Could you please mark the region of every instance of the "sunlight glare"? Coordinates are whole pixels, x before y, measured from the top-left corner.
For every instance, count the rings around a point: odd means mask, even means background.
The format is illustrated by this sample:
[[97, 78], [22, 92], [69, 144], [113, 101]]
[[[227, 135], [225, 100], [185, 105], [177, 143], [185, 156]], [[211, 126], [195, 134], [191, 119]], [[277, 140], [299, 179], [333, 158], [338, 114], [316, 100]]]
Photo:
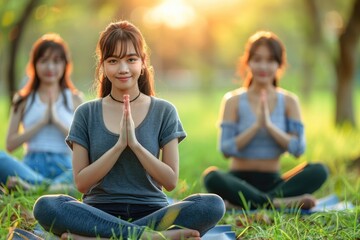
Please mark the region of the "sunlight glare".
[[156, 25], [160, 25], [164, 24], [172, 28], [180, 28], [184, 27], [194, 21], [196, 14], [193, 8], [185, 3], [181, 0], [165, 0], [164, 2], [157, 6], [149, 10], [147, 14], [144, 15], [145, 21], [151, 24]]

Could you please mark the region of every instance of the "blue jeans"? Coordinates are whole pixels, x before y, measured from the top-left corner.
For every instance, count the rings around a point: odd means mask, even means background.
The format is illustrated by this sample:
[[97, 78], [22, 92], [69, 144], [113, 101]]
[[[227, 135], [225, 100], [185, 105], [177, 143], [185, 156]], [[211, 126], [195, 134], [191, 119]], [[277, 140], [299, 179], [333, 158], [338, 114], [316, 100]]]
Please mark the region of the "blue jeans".
[[4, 152], [0, 150], [0, 184], [5, 184], [9, 176], [16, 176], [32, 184], [59, 184], [57, 183], [71, 184], [73, 183], [73, 179], [71, 159], [71, 155], [69, 154], [54, 153], [40, 152], [35, 152], [26, 154], [22, 162], [16, 159]]
[[67, 232], [84, 236], [93, 237], [97, 236], [111, 238], [109, 237], [139, 239], [146, 226], [156, 231], [163, 231], [172, 228], [186, 228], [198, 230], [202, 236], [209, 230], [214, 227], [223, 216], [225, 212], [225, 208], [223, 200], [217, 195], [213, 194], [194, 194], [180, 201], [165, 207], [137, 220], [131, 222], [123, 220], [91, 206], [81, 202], [67, 195], [46, 195], [41, 197], [35, 202], [34, 209], [34, 216], [41, 226], [46, 230], [60, 236], [62, 233]]

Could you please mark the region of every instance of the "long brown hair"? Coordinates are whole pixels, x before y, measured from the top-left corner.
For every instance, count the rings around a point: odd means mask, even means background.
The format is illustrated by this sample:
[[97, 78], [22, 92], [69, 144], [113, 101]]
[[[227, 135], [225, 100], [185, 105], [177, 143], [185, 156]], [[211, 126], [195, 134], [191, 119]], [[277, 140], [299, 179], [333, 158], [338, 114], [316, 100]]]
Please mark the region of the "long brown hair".
[[[26, 70], [28, 79], [24, 87], [17, 92], [13, 102], [14, 110], [16, 111], [20, 103], [27, 99], [31, 93], [36, 92], [39, 88], [40, 84], [40, 80], [36, 71], [36, 64], [39, 59], [45, 54], [47, 50], [54, 51], [59, 51], [61, 59], [65, 61], [65, 69], [63, 75], [60, 80], [59, 84], [63, 94], [64, 94], [64, 89], [68, 88], [73, 92], [77, 91], [70, 77], [72, 70], [72, 62], [70, 56], [70, 52], [68, 47], [65, 41], [58, 34], [54, 33], [47, 33], [35, 41], [31, 50]], [[66, 101], [66, 98], [63, 99]]]
[[138, 81], [139, 90], [144, 94], [151, 96], [155, 95], [153, 84], [154, 80], [153, 74], [153, 70], [151, 66], [147, 50], [148, 50], [146, 43], [139, 29], [131, 23], [127, 21], [117, 21], [109, 24], [106, 28], [100, 35], [96, 50], [97, 60], [97, 65], [95, 75], [96, 84], [98, 97], [105, 97], [110, 93], [112, 85], [110, 81], [106, 77], [103, 71], [102, 65], [107, 58], [113, 55], [116, 49], [117, 43], [121, 42], [120, 59], [126, 55], [127, 45], [129, 41], [133, 44], [137, 54], [141, 59], [144, 67]]
[[248, 64], [254, 54], [256, 50], [259, 46], [264, 45], [268, 47], [272, 55], [272, 58], [279, 64], [279, 68], [273, 81], [273, 84], [275, 87], [278, 86], [278, 82], [280, 79], [281, 75], [285, 69], [287, 63], [286, 60], [286, 52], [285, 48], [283, 44], [278, 37], [278, 36], [271, 32], [267, 31], [258, 31], [249, 38], [246, 44], [244, 54], [240, 58], [237, 70], [237, 72], [244, 81], [243, 84], [244, 87], [250, 87], [253, 77], [251, 73], [248, 69]]

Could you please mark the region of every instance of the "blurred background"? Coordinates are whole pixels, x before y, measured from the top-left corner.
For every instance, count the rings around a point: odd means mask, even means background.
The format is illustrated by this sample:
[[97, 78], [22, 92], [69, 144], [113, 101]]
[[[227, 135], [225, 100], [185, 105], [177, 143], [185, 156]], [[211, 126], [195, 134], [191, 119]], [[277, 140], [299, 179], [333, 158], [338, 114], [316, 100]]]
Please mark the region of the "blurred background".
[[129, 20], [140, 28], [151, 50], [151, 62], [155, 69], [156, 87], [158, 93], [168, 94], [172, 92], [191, 91], [210, 96], [213, 91], [224, 89], [223, 93], [241, 85], [239, 79], [235, 74], [236, 63], [243, 50], [247, 38], [257, 30], [269, 30], [275, 32], [283, 41], [286, 47], [289, 65], [281, 86], [300, 95], [303, 102], [311, 100], [313, 96], [323, 91], [330, 94], [336, 123], [348, 123], [352, 126], [356, 126], [356, 111], [359, 107], [357, 99], [360, 83], [359, 43], [360, 29], [360, 0], [333, 0], [329, 1], [313, 0], [266, 0], [133, 0], [129, 1], [121, 0], [0, 0], [0, 77], [1, 95], [10, 100], [12, 95], [23, 83], [25, 76], [25, 67], [32, 44], [38, 37], [47, 32], [57, 32], [67, 41], [71, 49], [74, 66], [72, 78], [78, 88], [91, 97], [95, 94], [91, 89], [95, 68], [95, 48], [99, 34], [109, 22], [122, 19]]
[[[287, 49], [288, 67], [279, 85], [299, 95], [306, 132], [307, 149], [300, 161], [322, 161], [329, 166], [332, 178], [324, 189], [326, 193], [336, 191], [341, 195], [349, 191], [358, 196], [358, 187], [348, 188], [352, 186], [359, 186], [360, 162], [360, 60], [360, 0], [299, 0], [295, 1], [281, 0], [107, 0], [0, 0], [0, 149], [4, 149], [9, 116], [10, 100], [14, 92], [21, 87], [26, 78], [25, 69], [32, 43], [46, 32], [58, 32], [67, 42], [71, 50], [74, 67], [72, 78], [76, 86], [90, 99], [95, 97], [93, 86], [95, 67], [95, 49], [99, 34], [110, 22], [123, 19], [131, 21], [140, 28], [151, 51], [150, 58], [155, 70], [156, 95], [171, 101], [177, 108], [188, 137], [180, 146], [180, 175], [181, 183], [178, 188], [180, 193], [202, 191], [201, 174], [207, 166], [216, 165], [225, 169], [228, 164], [217, 149], [218, 113], [221, 100], [226, 92], [241, 86], [241, 82], [235, 71], [237, 62], [250, 35], [259, 30], [268, 30], [278, 34]], [[297, 165], [299, 160], [285, 153], [282, 163], [284, 172]], [[20, 158], [24, 152], [20, 149], [14, 154]], [[344, 191], [344, 178], [348, 186]]]

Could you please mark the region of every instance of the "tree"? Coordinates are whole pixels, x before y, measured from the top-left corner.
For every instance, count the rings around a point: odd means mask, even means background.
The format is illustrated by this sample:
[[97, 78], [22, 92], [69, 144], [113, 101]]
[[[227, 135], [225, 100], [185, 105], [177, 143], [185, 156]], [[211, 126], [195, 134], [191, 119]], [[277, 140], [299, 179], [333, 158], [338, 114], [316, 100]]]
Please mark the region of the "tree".
[[[350, 5], [352, 10], [348, 22], [341, 30], [338, 39], [338, 46], [339, 52], [334, 55], [330, 48], [324, 47], [320, 50], [326, 51], [329, 59], [331, 59], [336, 73], [335, 118], [335, 124], [338, 125], [348, 124], [353, 127], [356, 127], [355, 114], [354, 115], [353, 92], [354, 80], [356, 61], [356, 51], [360, 36], [360, 0], [354, 0], [354, 4]], [[326, 46], [322, 32], [320, 20], [320, 11], [317, 3], [311, 0], [305, 0], [306, 7], [308, 15], [313, 23], [312, 30], [307, 32], [309, 41], [317, 46]]]
[[10, 31], [9, 54], [9, 59], [7, 75], [7, 80], [8, 92], [11, 99], [16, 90], [16, 76], [15, 74], [17, 54], [19, 48], [19, 44], [29, 18], [33, 10], [39, 4], [40, 0], [30, 0], [25, 7], [22, 14], [18, 20], [12, 27]]
[[335, 63], [336, 65], [337, 78], [336, 97], [336, 123], [339, 124], [349, 123], [351, 125], [355, 127], [356, 123], [354, 115], [353, 96], [354, 77], [355, 73], [356, 59], [356, 53], [357, 45], [359, 41], [360, 33], [360, 0], [355, 0], [350, 17], [347, 24], [344, 29], [339, 38], [339, 54], [338, 58]]

